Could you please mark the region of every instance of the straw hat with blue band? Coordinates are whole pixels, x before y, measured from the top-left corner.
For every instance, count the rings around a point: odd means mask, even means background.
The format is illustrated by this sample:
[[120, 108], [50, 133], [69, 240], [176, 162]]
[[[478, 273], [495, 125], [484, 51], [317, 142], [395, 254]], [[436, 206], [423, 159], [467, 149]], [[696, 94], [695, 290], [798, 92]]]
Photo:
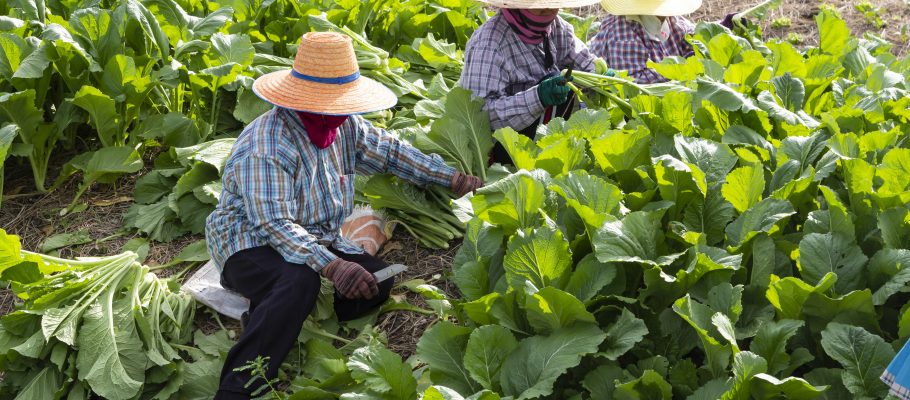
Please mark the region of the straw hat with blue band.
[[255, 93], [266, 101], [279, 107], [325, 115], [347, 115], [368, 113], [383, 110], [394, 106], [397, 102], [397, 97], [383, 85], [371, 79], [361, 76], [351, 40], [347, 35], [331, 32], [310, 32], [302, 36], [292, 69], [263, 75], [254, 82], [253, 89]]

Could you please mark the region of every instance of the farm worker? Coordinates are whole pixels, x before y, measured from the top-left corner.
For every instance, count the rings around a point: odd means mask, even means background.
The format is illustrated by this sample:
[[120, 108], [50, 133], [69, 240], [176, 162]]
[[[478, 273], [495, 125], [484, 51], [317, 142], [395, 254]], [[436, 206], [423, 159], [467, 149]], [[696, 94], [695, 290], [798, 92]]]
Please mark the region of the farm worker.
[[[694, 33], [695, 25], [683, 16], [690, 14], [700, 8], [703, 0], [602, 0], [601, 4], [609, 15], [601, 22], [599, 31], [590, 42], [591, 49], [597, 55], [604, 58], [610, 66], [618, 70], [625, 70], [639, 83], [655, 83], [667, 81], [664, 77], [646, 66], [648, 61], [659, 62], [667, 57], [676, 56], [687, 57], [694, 54], [692, 46], [686, 40], [686, 35]], [[718, 23], [732, 30], [734, 14], [730, 14]]]
[[222, 273], [222, 285], [250, 299], [249, 316], [238, 342], [229, 351], [221, 376], [217, 399], [246, 399], [264, 381], [246, 388], [251, 374], [234, 370], [261, 356], [269, 358], [267, 376], [272, 379], [297, 339], [303, 323], [316, 305], [323, 276], [335, 287], [334, 309], [340, 321], [359, 317], [387, 300], [394, 281], [377, 282], [372, 273], [388, 266], [340, 235], [339, 228], [354, 208], [354, 175], [390, 172], [417, 185], [442, 184], [461, 196], [482, 186], [479, 178], [458, 173], [435, 155], [429, 156], [377, 128], [358, 115], [395, 106], [396, 96], [382, 85], [361, 75], [350, 37], [335, 33], [307, 33], [301, 38], [293, 69], [265, 74], [253, 83], [254, 93], [276, 106], [246, 127], [237, 140], [223, 170], [223, 191], [218, 205], [205, 224], [209, 252]]
[[[485, 98], [485, 110], [489, 112], [492, 130], [509, 127], [533, 139], [539, 123], [547, 123], [553, 117], [568, 117], [577, 105], [560, 71], [571, 67], [581, 71], [607, 73], [606, 64], [594, 62], [596, 58], [582, 41], [575, 36], [571, 25], [558, 16], [559, 8], [595, 5], [598, 0], [480, 0], [501, 9], [475, 31], [466, 46], [465, 65], [460, 78], [460, 85], [472, 91], [473, 96]], [[493, 161], [507, 163], [511, 159], [498, 143], [493, 150]]]
[[880, 378], [889, 388], [890, 394], [901, 400], [910, 400], [910, 342], [907, 342], [896, 356], [892, 360]]

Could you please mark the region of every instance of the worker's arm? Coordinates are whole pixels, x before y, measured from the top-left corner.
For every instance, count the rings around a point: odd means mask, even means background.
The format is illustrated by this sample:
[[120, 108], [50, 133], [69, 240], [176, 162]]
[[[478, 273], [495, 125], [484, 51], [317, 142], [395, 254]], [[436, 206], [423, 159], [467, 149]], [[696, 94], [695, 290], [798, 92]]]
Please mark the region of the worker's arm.
[[506, 92], [507, 78], [503, 69], [505, 64], [498, 49], [487, 44], [478, 44], [468, 47], [465, 54], [465, 65], [460, 80], [460, 85], [472, 92], [473, 96], [485, 98], [484, 109], [489, 112], [491, 127], [494, 130], [505, 127], [510, 127], [516, 130], [520, 130], [529, 126], [541, 116], [545, 108], [538, 96], [537, 85], [509, 96]]
[[409, 144], [394, 137], [383, 130], [378, 128], [359, 116], [352, 116], [356, 138], [356, 169], [358, 173], [369, 174], [388, 172], [412, 183], [423, 186], [433, 184], [449, 187], [455, 174], [455, 169], [445, 164], [441, 157], [437, 155], [427, 155]]

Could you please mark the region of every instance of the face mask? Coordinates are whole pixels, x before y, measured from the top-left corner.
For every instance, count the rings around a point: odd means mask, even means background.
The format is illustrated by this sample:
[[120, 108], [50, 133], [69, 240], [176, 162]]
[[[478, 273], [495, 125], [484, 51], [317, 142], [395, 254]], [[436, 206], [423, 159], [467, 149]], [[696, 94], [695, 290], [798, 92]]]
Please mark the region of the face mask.
[[544, 39], [549, 32], [553, 21], [557, 18], [557, 14], [549, 15], [536, 15], [529, 10], [523, 9], [502, 9], [502, 14], [508, 24], [524, 43], [535, 45], [542, 43]]
[[348, 118], [348, 116], [336, 116], [316, 114], [298, 111], [297, 114], [306, 129], [309, 140], [318, 148], [324, 149], [330, 146], [334, 141], [337, 135], [337, 128], [341, 126]]

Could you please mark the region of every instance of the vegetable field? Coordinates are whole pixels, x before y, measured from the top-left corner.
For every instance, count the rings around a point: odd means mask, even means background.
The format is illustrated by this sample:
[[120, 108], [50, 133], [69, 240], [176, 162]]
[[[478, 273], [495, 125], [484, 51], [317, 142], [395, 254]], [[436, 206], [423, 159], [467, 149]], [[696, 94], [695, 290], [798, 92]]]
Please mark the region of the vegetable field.
[[[423, 190], [387, 175], [357, 178], [357, 201], [382, 210], [422, 247], [436, 249], [458, 246], [441, 276], [401, 281], [392, 299], [373, 315], [339, 324], [331, 309], [333, 287], [324, 281], [320, 300], [277, 378], [259, 389], [259, 396], [277, 399], [884, 399], [888, 390], [878, 377], [910, 335], [910, 57], [899, 57], [893, 44], [875, 35], [852, 32], [834, 7], [815, 8], [816, 47], [763, 38], [761, 28], [748, 22], [732, 30], [702, 21], [691, 39], [696, 55], [651, 65], [670, 82], [647, 85], [575, 71], [574, 89], [587, 108], [542, 127], [533, 141], [508, 128], [491, 133], [482, 100], [457, 87], [464, 47], [472, 32], [492, 14], [471, 0], [345, 1], [120, 0], [86, 1], [11, 0], [0, 5], [0, 159], [4, 161], [7, 201], [64, 192], [68, 198], [42, 213], [50, 221], [65, 223], [96, 207], [120, 207], [118, 229], [106, 238], [81, 230], [50, 230], [39, 245], [23, 246], [25, 229], [11, 224], [0, 229], [0, 283], [18, 299], [0, 320], [0, 398], [208, 399], [214, 393], [224, 356], [237, 331], [178, 289], [182, 278], [208, 259], [202, 235], [205, 218], [218, 202], [222, 168], [240, 129], [269, 108], [249, 90], [256, 76], [290, 67], [299, 37], [307, 31], [339, 31], [352, 37], [363, 74], [379, 81], [399, 95], [399, 106], [366, 118], [462, 171], [483, 177], [487, 186], [459, 200], [444, 190]], [[433, 320], [405, 358], [389, 349], [389, 328], [378, 329], [384, 313], [419, 315]], [[594, 18], [563, 14], [583, 40], [598, 28]], [[506, 148], [515, 166], [486, 165], [488, 153], [496, 141]], [[91, 198], [94, 190], [128, 187], [112, 199]], [[264, 362], [248, 365], [255, 376], [263, 373]], [[77, 258], [79, 245], [98, 257]]]

